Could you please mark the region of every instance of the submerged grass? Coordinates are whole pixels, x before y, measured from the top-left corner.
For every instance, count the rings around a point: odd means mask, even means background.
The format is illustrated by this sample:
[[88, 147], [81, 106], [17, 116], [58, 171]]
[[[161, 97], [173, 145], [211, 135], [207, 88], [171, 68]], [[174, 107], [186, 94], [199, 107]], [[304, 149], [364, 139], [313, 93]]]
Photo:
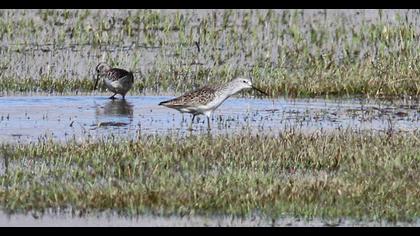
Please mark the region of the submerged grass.
[[194, 136], [182, 138], [171, 136], [142, 136], [135, 140], [102, 139], [79, 143], [75, 141], [63, 144], [49, 140], [34, 144], [0, 144], [1, 155], [5, 168], [0, 178], [0, 203], [3, 209], [14, 211], [42, 211], [51, 208], [69, 208], [82, 212], [112, 210], [128, 215], [148, 213], [159, 214], [199, 214], [203, 215], [224, 214], [247, 215], [257, 213], [272, 217], [286, 215], [306, 218], [317, 217], [327, 218], [344, 217], [359, 219], [401, 221], [414, 220], [420, 218], [420, 136], [419, 132], [407, 133], [397, 133], [357, 132], [348, 130], [340, 133], [321, 133], [304, 134], [288, 131], [275, 136], [262, 135], [252, 136], [245, 133], [237, 136]]
[[[238, 75], [252, 76], [257, 84], [273, 96], [285, 96], [304, 97], [333, 95], [338, 96], [362, 95], [371, 97], [392, 96], [420, 96], [419, 63], [419, 10], [182, 10], [5, 10], [0, 13], [0, 55], [3, 59], [0, 63], [0, 93], [51, 90], [55, 92], [81, 90], [90, 90], [95, 66], [100, 61], [106, 61], [113, 65], [136, 71], [136, 80], [132, 94], [142, 93], [144, 88], [158, 92], [183, 92], [208, 83], [225, 82]], [[51, 83], [43, 83], [46, 76]]]

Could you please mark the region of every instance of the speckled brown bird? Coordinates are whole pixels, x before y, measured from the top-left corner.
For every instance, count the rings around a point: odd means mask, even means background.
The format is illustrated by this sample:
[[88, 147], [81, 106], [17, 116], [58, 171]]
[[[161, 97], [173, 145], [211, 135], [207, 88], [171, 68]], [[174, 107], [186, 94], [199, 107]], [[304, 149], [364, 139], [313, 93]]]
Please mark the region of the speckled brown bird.
[[159, 103], [160, 105], [175, 109], [183, 113], [190, 113], [193, 115], [190, 127], [191, 130], [192, 124], [196, 115], [202, 114], [207, 117], [208, 128], [210, 131], [210, 117], [214, 110], [218, 108], [226, 99], [242, 90], [251, 88], [256, 90], [266, 95], [266, 93], [257, 88], [253, 86], [251, 80], [246, 78], [237, 78], [227, 83], [222, 85], [210, 86], [205, 86], [201, 88], [191, 92], [189, 92], [179, 97]]
[[123, 69], [117, 68], [113, 68], [105, 63], [101, 62], [96, 67], [97, 76], [94, 87], [94, 91], [96, 89], [99, 79], [102, 78], [108, 90], [114, 93], [109, 99], [115, 99], [116, 94], [121, 94], [124, 100], [126, 94], [132, 87], [134, 82], [134, 78], [133, 73]]

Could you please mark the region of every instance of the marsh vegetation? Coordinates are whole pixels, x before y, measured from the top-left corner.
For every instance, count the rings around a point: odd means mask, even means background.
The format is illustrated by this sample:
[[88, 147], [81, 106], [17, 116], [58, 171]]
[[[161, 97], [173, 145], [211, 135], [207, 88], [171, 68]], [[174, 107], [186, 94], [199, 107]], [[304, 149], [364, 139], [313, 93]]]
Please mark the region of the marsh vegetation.
[[[420, 11], [413, 10], [0, 10], [0, 154], [0, 207], [4, 213], [31, 213], [36, 216], [53, 211], [81, 216], [111, 212], [120, 216], [211, 217], [233, 216], [246, 219], [261, 215], [266, 223], [282, 218], [331, 220], [350, 219], [365, 222], [420, 222], [420, 110], [419, 99]], [[212, 117], [212, 132], [203, 131], [204, 119], [197, 119], [192, 132], [186, 131], [188, 117], [156, 105], [161, 101], [209, 83], [224, 83], [239, 75], [251, 76], [255, 85], [271, 95], [262, 99], [251, 92], [230, 98]], [[125, 101], [109, 101], [104, 87], [92, 92], [96, 64], [101, 61], [133, 71], [136, 79]]]
[[347, 96], [360, 95], [374, 97], [411, 97], [420, 95], [419, 68], [419, 12], [415, 10], [368, 10], [364, 11], [291, 10], [119, 10], [2, 10], [0, 14], [1, 63], [0, 92], [4, 94], [26, 92], [74, 93], [91, 92], [95, 65], [101, 60], [134, 71], [137, 78], [131, 94], [136, 95], [147, 93], [180, 93], [208, 83], [225, 82], [237, 75], [252, 75], [257, 86], [264, 88], [273, 96]]

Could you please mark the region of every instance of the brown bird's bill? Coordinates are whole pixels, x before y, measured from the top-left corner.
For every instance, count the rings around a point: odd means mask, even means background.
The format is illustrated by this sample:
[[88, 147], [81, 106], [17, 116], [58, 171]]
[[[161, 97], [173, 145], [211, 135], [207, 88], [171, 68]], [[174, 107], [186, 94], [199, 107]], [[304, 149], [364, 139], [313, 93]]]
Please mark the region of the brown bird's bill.
[[99, 73], [96, 78], [93, 90], [96, 90], [99, 79]]

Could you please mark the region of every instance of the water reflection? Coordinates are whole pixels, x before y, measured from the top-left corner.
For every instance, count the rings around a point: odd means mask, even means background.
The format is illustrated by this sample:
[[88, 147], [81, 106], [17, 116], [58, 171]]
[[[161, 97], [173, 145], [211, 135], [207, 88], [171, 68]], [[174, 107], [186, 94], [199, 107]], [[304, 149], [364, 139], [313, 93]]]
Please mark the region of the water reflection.
[[298, 132], [312, 132], [320, 130], [331, 132], [339, 131], [343, 129], [383, 131], [393, 130], [398, 131], [418, 131], [420, 122], [419, 105], [417, 101], [395, 101], [391, 103], [374, 100], [355, 100], [351, 99], [343, 100], [305, 99], [288, 100], [280, 98], [276, 100], [235, 98], [228, 99], [221, 107], [216, 110], [211, 120], [212, 131], [207, 131], [206, 118], [202, 116], [196, 117], [192, 131], [187, 130], [193, 117], [185, 113], [184, 117], [177, 111], [156, 105], [161, 101], [170, 98], [161, 96], [134, 96], [127, 100], [109, 100], [102, 96], [94, 97], [80, 96], [58, 97], [24, 97], [0, 98], [0, 142], [24, 142], [39, 141], [39, 137], [49, 137], [59, 140], [65, 140], [75, 138], [80, 139], [113, 135], [120, 137], [137, 137], [137, 130], [143, 134], [164, 134], [195, 138], [195, 135], [216, 135], [225, 134], [234, 135], [238, 133], [247, 132], [251, 134], [268, 134], [276, 135], [282, 131], [292, 129]]
[[95, 114], [97, 123], [104, 122], [120, 122], [131, 123], [133, 120], [133, 104], [125, 100], [120, 100], [114, 99], [116, 100], [111, 100], [101, 105], [97, 105]]
[[106, 103], [103, 105], [99, 105], [96, 110], [96, 115], [99, 116], [126, 116], [132, 118], [133, 116], [133, 105], [125, 100], [120, 100], [114, 99], [116, 100], [111, 100]]

